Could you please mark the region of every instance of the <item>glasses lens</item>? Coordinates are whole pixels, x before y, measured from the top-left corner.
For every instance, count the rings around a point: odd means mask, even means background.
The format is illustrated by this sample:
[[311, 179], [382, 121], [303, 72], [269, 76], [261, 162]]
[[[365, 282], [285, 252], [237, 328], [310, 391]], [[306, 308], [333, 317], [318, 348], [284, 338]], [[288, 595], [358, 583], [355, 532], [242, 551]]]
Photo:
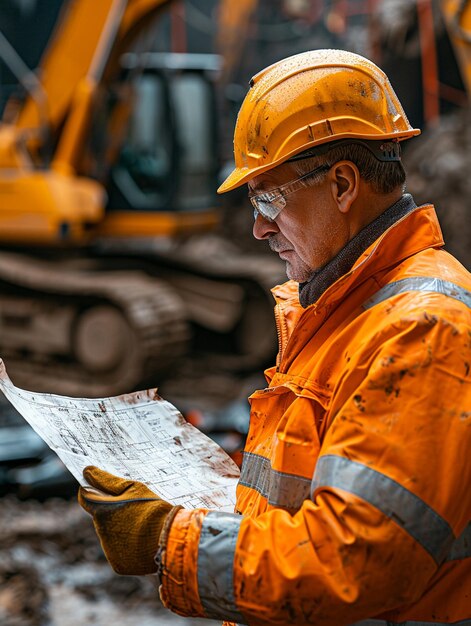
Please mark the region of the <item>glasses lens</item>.
[[268, 221], [274, 221], [282, 210], [286, 205], [286, 196], [306, 186], [305, 179], [312, 176], [329, 170], [332, 166], [327, 164], [323, 164], [298, 178], [287, 183], [273, 190], [249, 196], [251, 202], [254, 207], [254, 220], [259, 214]]
[[284, 198], [281, 194], [268, 192], [263, 194], [258, 194], [250, 197], [250, 200], [254, 208], [254, 220], [259, 214], [268, 221], [274, 221], [278, 216], [282, 209], [286, 206], [286, 202]]

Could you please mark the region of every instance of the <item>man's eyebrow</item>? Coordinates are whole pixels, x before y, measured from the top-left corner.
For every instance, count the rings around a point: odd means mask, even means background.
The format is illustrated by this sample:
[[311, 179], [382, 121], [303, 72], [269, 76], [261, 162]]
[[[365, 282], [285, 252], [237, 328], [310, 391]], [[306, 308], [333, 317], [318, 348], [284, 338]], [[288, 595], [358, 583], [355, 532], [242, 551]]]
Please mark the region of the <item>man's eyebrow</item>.
[[253, 181], [248, 181], [247, 185], [249, 193], [256, 193], [254, 194], [262, 193], [276, 187], [275, 185], [268, 180], [262, 180], [264, 181], [260, 181], [259, 185], [254, 188], [249, 184]]

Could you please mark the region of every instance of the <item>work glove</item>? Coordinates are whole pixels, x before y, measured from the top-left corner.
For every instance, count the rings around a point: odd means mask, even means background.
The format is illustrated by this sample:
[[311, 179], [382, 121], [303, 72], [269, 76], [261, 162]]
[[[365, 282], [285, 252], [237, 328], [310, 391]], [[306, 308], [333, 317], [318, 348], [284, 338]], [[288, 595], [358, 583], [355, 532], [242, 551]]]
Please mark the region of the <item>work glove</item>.
[[106, 557], [112, 567], [118, 574], [135, 575], [144, 575], [158, 572], [154, 559], [159, 547], [159, 538], [165, 523], [169, 521], [181, 507], [176, 507], [161, 499], [141, 482], [122, 479], [96, 467], [90, 466], [84, 469], [83, 475], [87, 482], [102, 493], [99, 493], [81, 486], [78, 495], [79, 504], [93, 517], [94, 525]]

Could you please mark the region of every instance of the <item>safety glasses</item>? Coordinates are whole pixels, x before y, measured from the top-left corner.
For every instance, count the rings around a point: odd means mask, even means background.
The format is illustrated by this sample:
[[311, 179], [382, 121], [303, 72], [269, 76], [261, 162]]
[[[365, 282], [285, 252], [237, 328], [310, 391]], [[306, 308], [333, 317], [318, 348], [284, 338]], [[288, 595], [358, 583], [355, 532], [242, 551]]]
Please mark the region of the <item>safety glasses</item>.
[[249, 194], [249, 198], [254, 208], [254, 220], [259, 214], [267, 221], [272, 222], [275, 220], [286, 205], [286, 196], [304, 187], [304, 181], [309, 177], [324, 171], [328, 171], [332, 166], [327, 164], [323, 164], [300, 177], [283, 185], [270, 190], [254, 194]]

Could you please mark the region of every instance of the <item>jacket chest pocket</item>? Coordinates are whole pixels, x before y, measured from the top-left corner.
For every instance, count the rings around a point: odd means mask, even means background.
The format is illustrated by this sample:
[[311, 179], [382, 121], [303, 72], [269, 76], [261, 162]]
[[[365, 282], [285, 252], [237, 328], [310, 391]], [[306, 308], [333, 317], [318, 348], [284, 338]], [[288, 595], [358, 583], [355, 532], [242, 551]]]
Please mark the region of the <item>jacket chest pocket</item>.
[[[310, 497], [310, 485], [320, 448], [320, 444], [316, 426], [316, 421], [322, 408], [313, 397], [310, 397], [283, 385], [256, 392], [251, 397], [251, 421], [241, 474], [240, 486], [254, 490], [263, 497], [268, 508], [274, 507], [281, 508], [294, 512], [300, 508], [304, 500]], [[243, 489], [242, 500], [249, 500], [249, 494]]]

